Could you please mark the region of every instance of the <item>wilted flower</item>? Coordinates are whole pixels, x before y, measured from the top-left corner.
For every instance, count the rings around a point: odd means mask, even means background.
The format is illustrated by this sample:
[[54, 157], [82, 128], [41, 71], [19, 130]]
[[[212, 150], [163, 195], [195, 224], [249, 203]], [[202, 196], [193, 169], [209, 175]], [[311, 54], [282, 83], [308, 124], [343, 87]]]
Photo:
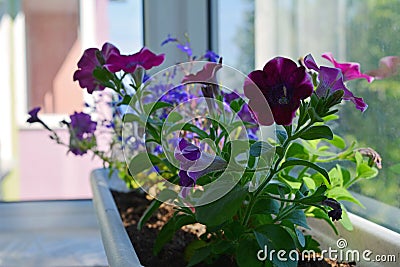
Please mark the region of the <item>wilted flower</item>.
[[144, 47], [139, 52], [132, 55], [128, 55], [112, 54], [107, 62], [104, 66], [109, 71], [114, 73], [122, 70], [128, 73], [133, 73], [139, 67], [143, 67], [146, 71], [156, 66], [158, 66], [163, 62], [165, 57], [164, 54], [157, 55], [152, 52], [148, 49]]
[[363, 112], [367, 109], [368, 105], [364, 102], [362, 98], [355, 97], [351, 91], [345, 86], [343, 79], [343, 75], [341, 69], [323, 66], [320, 66], [319, 68], [311, 54], [310, 54], [305, 57], [304, 62], [305, 66], [310, 69], [318, 72], [318, 77], [319, 83], [315, 93], [320, 97], [323, 97], [329, 95], [334, 92], [338, 90], [343, 90], [344, 92], [343, 99], [346, 100], [352, 101], [355, 105], [357, 109]]
[[333, 221], [338, 220], [340, 220], [342, 215], [342, 211], [340, 203], [336, 201], [337, 200], [330, 198], [328, 198], [323, 201], [322, 200], [322, 205], [324, 205], [332, 208], [333, 209], [328, 212], [328, 215]]
[[[259, 123], [263, 125], [270, 125], [273, 123], [267, 118], [262, 115], [269, 112], [268, 108], [260, 98], [260, 94], [254, 90], [260, 90], [262, 94], [267, 101], [272, 112], [274, 121], [280, 125], [290, 125], [300, 104], [301, 100], [308, 98], [313, 93], [313, 86], [310, 77], [303, 66], [298, 67], [295, 62], [287, 58], [281, 57], [276, 57], [268, 62], [262, 70], [258, 70], [251, 72], [248, 76], [250, 81], [245, 80], [244, 90], [245, 94], [250, 100], [249, 104], [256, 116]], [[256, 88], [251, 81], [258, 86]]]

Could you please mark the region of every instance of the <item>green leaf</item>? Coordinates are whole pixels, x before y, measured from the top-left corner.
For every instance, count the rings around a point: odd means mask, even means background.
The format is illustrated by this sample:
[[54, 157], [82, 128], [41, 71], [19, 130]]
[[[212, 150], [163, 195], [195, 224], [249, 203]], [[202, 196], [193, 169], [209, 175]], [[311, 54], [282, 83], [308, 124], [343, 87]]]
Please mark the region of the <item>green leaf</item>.
[[281, 144], [283, 144], [288, 137], [287, 133], [286, 131], [277, 129], [276, 131], [276, 135], [278, 140], [280, 143]]
[[172, 104], [160, 101], [157, 101], [159, 102], [146, 104], [143, 107], [145, 114], [147, 114], [149, 115], [156, 111], [156, 110], [167, 107], [173, 107], [173, 105]]
[[141, 230], [143, 226], [157, 209], [159, 208], [161, 204], [170, 199], [172, 199], [176, 198], [177, 194], [176, 192], [169, 189], [163, 189], [165, 190], [161, 191], [157, 198], [158, 199], [153, 199], [152, 201], [145, 211], [142, 215], [137, 225], [137, 230]]
[[295, 228], [295, 232], [300, 245], [303, 247], [307, 244], [306, 243], [304, 235], [302, 231], [297, 228]]
[[334, 187], [328, 191], [328, 197], [334, 198], [335, 199], [339, 201], [340, 200], [349, 201], [354, 203], [362, 207], [364, 207], [361, 202], [354, 197], [348, 190], [342, 187]]
[[287, 261], [280, 261], [277, 257], [277, 253], [272, 254], [272, 261], [276, 266], [281, 267], [297, 267], [297, 261], [292, 261], [289, 257], [289, 252], [296, 249], [294, 241], [289, 233], [285, 229], [278, 225], [271, 224], [269, 225], [264, 225], [257, 228], [254, 232], [255, 236], [260, 248], [264, 249], [266, 245], [268, 252], [274, 250], [277, 252], [280, 250], [286, 251], [285, 256], [287, 259]]
[[301, 134], [300, 133], [299, 138], [301, 138], [305, 140], [311, 140], [324, 138], [329, 140], [333, 139], [333, 133], [329, 127], [325, 125], [321, 125], [319, 126], [313, 126], [306, 130]]
[[267, 198], [259, 198], [254, 205], [252, 210], [252, 214], [277, 214], [279, 211], [280, 205], [278, 201], [273, 199]]
[[286, 155], [287, 158], [293, 157], [301, 159], [308, 160], [309, 158], [309, 154], [305, 147], [298, 143], [292, 143], [287, 150]]
[[128, 95], [124, 95], [123, 99], [117, 104], [120, 105], [129, 105], [130, 101], [131, 103], [132, 97]]
[[346, 209], [342, 207], [342, 220], [341, 218], [340, 222], [345, 229], [349, 231], [352, 231], [354, 229], [352, 224], [350, 220]]
[[336, 147], [340, 149], [345, 149], [346, 145], [346, 144], [344, 140], [344, 139], [337, 135], [333, 135], [333, 139], [331, 140], [327, 140], [327, 142], [328, 142]]
[[272, 147], [269, 143], [262, 141], [258, 141], [251, 145], [250, 150], [250, 155], [254, 157], [258, 157], [270, 151], [273, 149], [273, 145]]
[[292, 160], [288, 160], [283, 163], [280, 168], [279, 171], [287, 167], [300, 165], [302, 166], [306, 166], [315, 170], [322, 174], [329, 182], [329, 176], [326, 170], [311, 162], [299, 159], [290, 159]]
[[[234, 188], [221, 198], [208, 204], [202, 206], [196, 207], [196, 217], [199, 222], [208, 226], [216, 226], [221, 224], [232, 218], [240, 208], [247, 193], [247, 190], [243, 187], [239, 186], [235, 186]], [[208, 190], [212, 190], [211, 188]]]
[[313, 179], [309, 177], [303, 177], [303, 180], [305, 184], [310, 190], [314, 190], [316, 187], [316, 185]]
[[185, 214], [179, 214], [175, 213], [173, 217], [164, 225], [157, 236], [153, 249], [154, 254], [156, 255], [160, 252], [164, 245], [166, 243], [170, 241], [177, 230], [179, 230], [182, 226], [195, 223], [196, 221], [193, 216], [192, 216]]
[[337, 236], [339, 233], [335, 225], [330, 218], [326, 212], [320, 208], [315, 207], [311, 207], [311, 208], [307, 210], [306, 216], [325, 220], [331, 227]]
[[209, 246], [203, 246], [198, 249], [194, 250], [194, 252], [189, 261], [187, 267], [190, 267], [195, 265], [203, 261], [209, 257], [212, 251], [211, 247]]
[[313, 122], [322, 122], [324, 121], [317, 113], [313, 107], [309, 107], [311, 108], [308, 108], [308, 113], [310, 117]]
[[157, 157], [147, 152], [141, 152], [132, 158], [129, 164], [129, 170], [131, 175], [133, 176], [142, 172], [143, 171], [148, 169], [161, 162], [161, 160]]
[[127, 122], [131, 122], [135, 121], [137, 122], [141, 122], [141, 121], [140, 117], [134, 114], [130, 113], [126, 113], [125, 115], [124, 113], [123, 119], [122, 119], [124, 123]]
[[182, 128], [182, 130], [190, 131], [191, 132], [195, 133], [202, 139], [208, 138], [209, 137], [207, 133], [196, 126], [192, 124], [188, 123], [185, 123]]
[[239, 243], [239, 244], [236, 251], [236, 260], [239, 267], [263, 267], [264, 263], [261, 261], [257, 259], [257, 255], [260, 248], [256, 240], [252, 239], [242, 239]]
[[295, 210], [289, 214], [283, 218], [282, 217], [283, 221], [288, 221], [299, 226], [303, 227], [307, 229], [311, 229], [310, 228], [307, 223], [305, 214], [304, 214], [303, 210]]
[[168, 114], [167, 121], [169, 123], [175, 123], [182, 120], [183, 118], [183, 117], [180, 113], [176, 112], [172, 112]]
[[378, 175], [378, 171], [375, 167], [371, 167], [366, 163], [362, 163], [357, 166], [357, 178], [359, 178], [370, 179], [375, 177]]

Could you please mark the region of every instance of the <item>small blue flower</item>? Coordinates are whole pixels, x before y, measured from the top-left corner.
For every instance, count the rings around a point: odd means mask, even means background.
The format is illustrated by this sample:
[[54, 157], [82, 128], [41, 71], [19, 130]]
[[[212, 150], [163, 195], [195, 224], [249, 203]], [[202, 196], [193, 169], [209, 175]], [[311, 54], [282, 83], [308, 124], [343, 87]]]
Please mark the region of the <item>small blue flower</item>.
[[168, 34], [167, 40], [166, 38], [161, 44], [161, 46], [163, 46], [168, 43], [172, 42], [176, 42], [178, 41], [177, 38], [175, 38], [171, 37], [171, 34]]
[[204, 58], [208, 59], [211, 62], [218, 62], [218, 61], [220, 57], [220, 56], [213, 51], [209, 50], [204, 54]]
[[182, 52], [186, 53], [190, 58], [192, 55], [192, 50], [189, 43], [187, 41], [187, 43], [183, 45], [184, 44], [177, 44], [177, 48], [179, 48]]

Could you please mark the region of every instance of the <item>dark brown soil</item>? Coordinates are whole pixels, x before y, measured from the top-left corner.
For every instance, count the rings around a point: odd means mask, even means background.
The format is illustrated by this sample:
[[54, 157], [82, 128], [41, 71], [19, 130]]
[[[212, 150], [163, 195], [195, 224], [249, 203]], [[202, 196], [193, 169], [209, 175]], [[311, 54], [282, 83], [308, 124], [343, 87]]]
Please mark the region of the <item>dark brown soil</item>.
[[[161, 228], [173, 214], [173, 208], [168, 205], [162, 205], [160, 209], [154, 213], [142, 230], [137, 230], [137, 224], [141, 216], [150, 202], [145, 195], [140, 192], [135, 191], [128, 193], [123, 193], [112, 191], [113, 196], [122, 218], [122, 220], [142, 265], [149, 267], [183, 267], [188, 264], [184, 259], [184, 248], [197, 237], [203, 230], [202, 226], [196, 225], [193, 227], [186, 227], [178, 231], [175, 235], [172, 241], [166, 244], [157, 257], [153, 253], [153, 247], [157, 234]], [[311, 261], [299, 262], [298, 267], [352, 267], [356, 264], [340, 263], [327, 259], [323, 261]], [[222, 267], [226, 266], [232, 267], [237, 266], [232, 259], [226, 258], [212, 265]], [[196, 267], [210, 267], [210, 265], [201, 264]]]

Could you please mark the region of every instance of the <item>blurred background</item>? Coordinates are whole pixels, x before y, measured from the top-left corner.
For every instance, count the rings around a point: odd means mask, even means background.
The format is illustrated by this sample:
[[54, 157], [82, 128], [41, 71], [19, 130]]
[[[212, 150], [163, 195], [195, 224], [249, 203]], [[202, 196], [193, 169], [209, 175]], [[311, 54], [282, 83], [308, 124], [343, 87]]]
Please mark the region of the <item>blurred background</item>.
[[[158, 53], [167, 53], [165, 67], [185, 59], [174, 46], [160, 46], [169, 34], [182, 40], [185, 33], [190, 36], [194, 55], [200, 55], [211, 49], [223, 57], [224, 63], [234, 67], [246, 74], [253, 70], [262, 68], [267, 61], [277, 55], [290, 57], [295, 60], [311, 52], [319, 64], [331, 65], [320, 57], [321, 53], [331, 51], [339, 61], [356, 61], [361, 63], [362, 72], [377, 69], [379, 60], [384, 56], [393, 55], [400, 56], [400, 0], [301, 0], [198, 0], [194, 1], [178, 0], [0, 0], [0, 171], [0, 199], [9, 201], [24, 200], [90, 198], [89, 174], [92, 169], [101, 167], [101, 162], [92, 160], [90, 155], [81, 156], [67, 155], [67, 149], [50, 142], [46, 131], [26, 123], [27, 113], [33, 107], [42, 106], [42, 119], [57, 129], [60, 135], [67, 138], [67, 133], [59, 127], [59, 122], [74, 111], [83, 111], [84, 103], [92, 100], [72, 79], [77, 63], [85, 48], [100, 47], [106, 41], [113, 43], [124, 53], [135, 53], [144, 45]], [[399, 114], [400, 86], [400, 76], [395, 76], [369, 84], [364, 80], [352, 81], [349, 86], [370, 105], [366, 112], [360, 113], [349, 103], [345, 104], [340, 114], [343, 121], [332, 126], [349, 142], [357, 138], [361, 146], [369, 146], [378, 151], [383, 159], [383, 167], [378, 177], [359, 183], [352, 190], [368, 197], [375, 208], [379, 205], [395, 207], [397, 212], [400, 205], [400, 118]]]

